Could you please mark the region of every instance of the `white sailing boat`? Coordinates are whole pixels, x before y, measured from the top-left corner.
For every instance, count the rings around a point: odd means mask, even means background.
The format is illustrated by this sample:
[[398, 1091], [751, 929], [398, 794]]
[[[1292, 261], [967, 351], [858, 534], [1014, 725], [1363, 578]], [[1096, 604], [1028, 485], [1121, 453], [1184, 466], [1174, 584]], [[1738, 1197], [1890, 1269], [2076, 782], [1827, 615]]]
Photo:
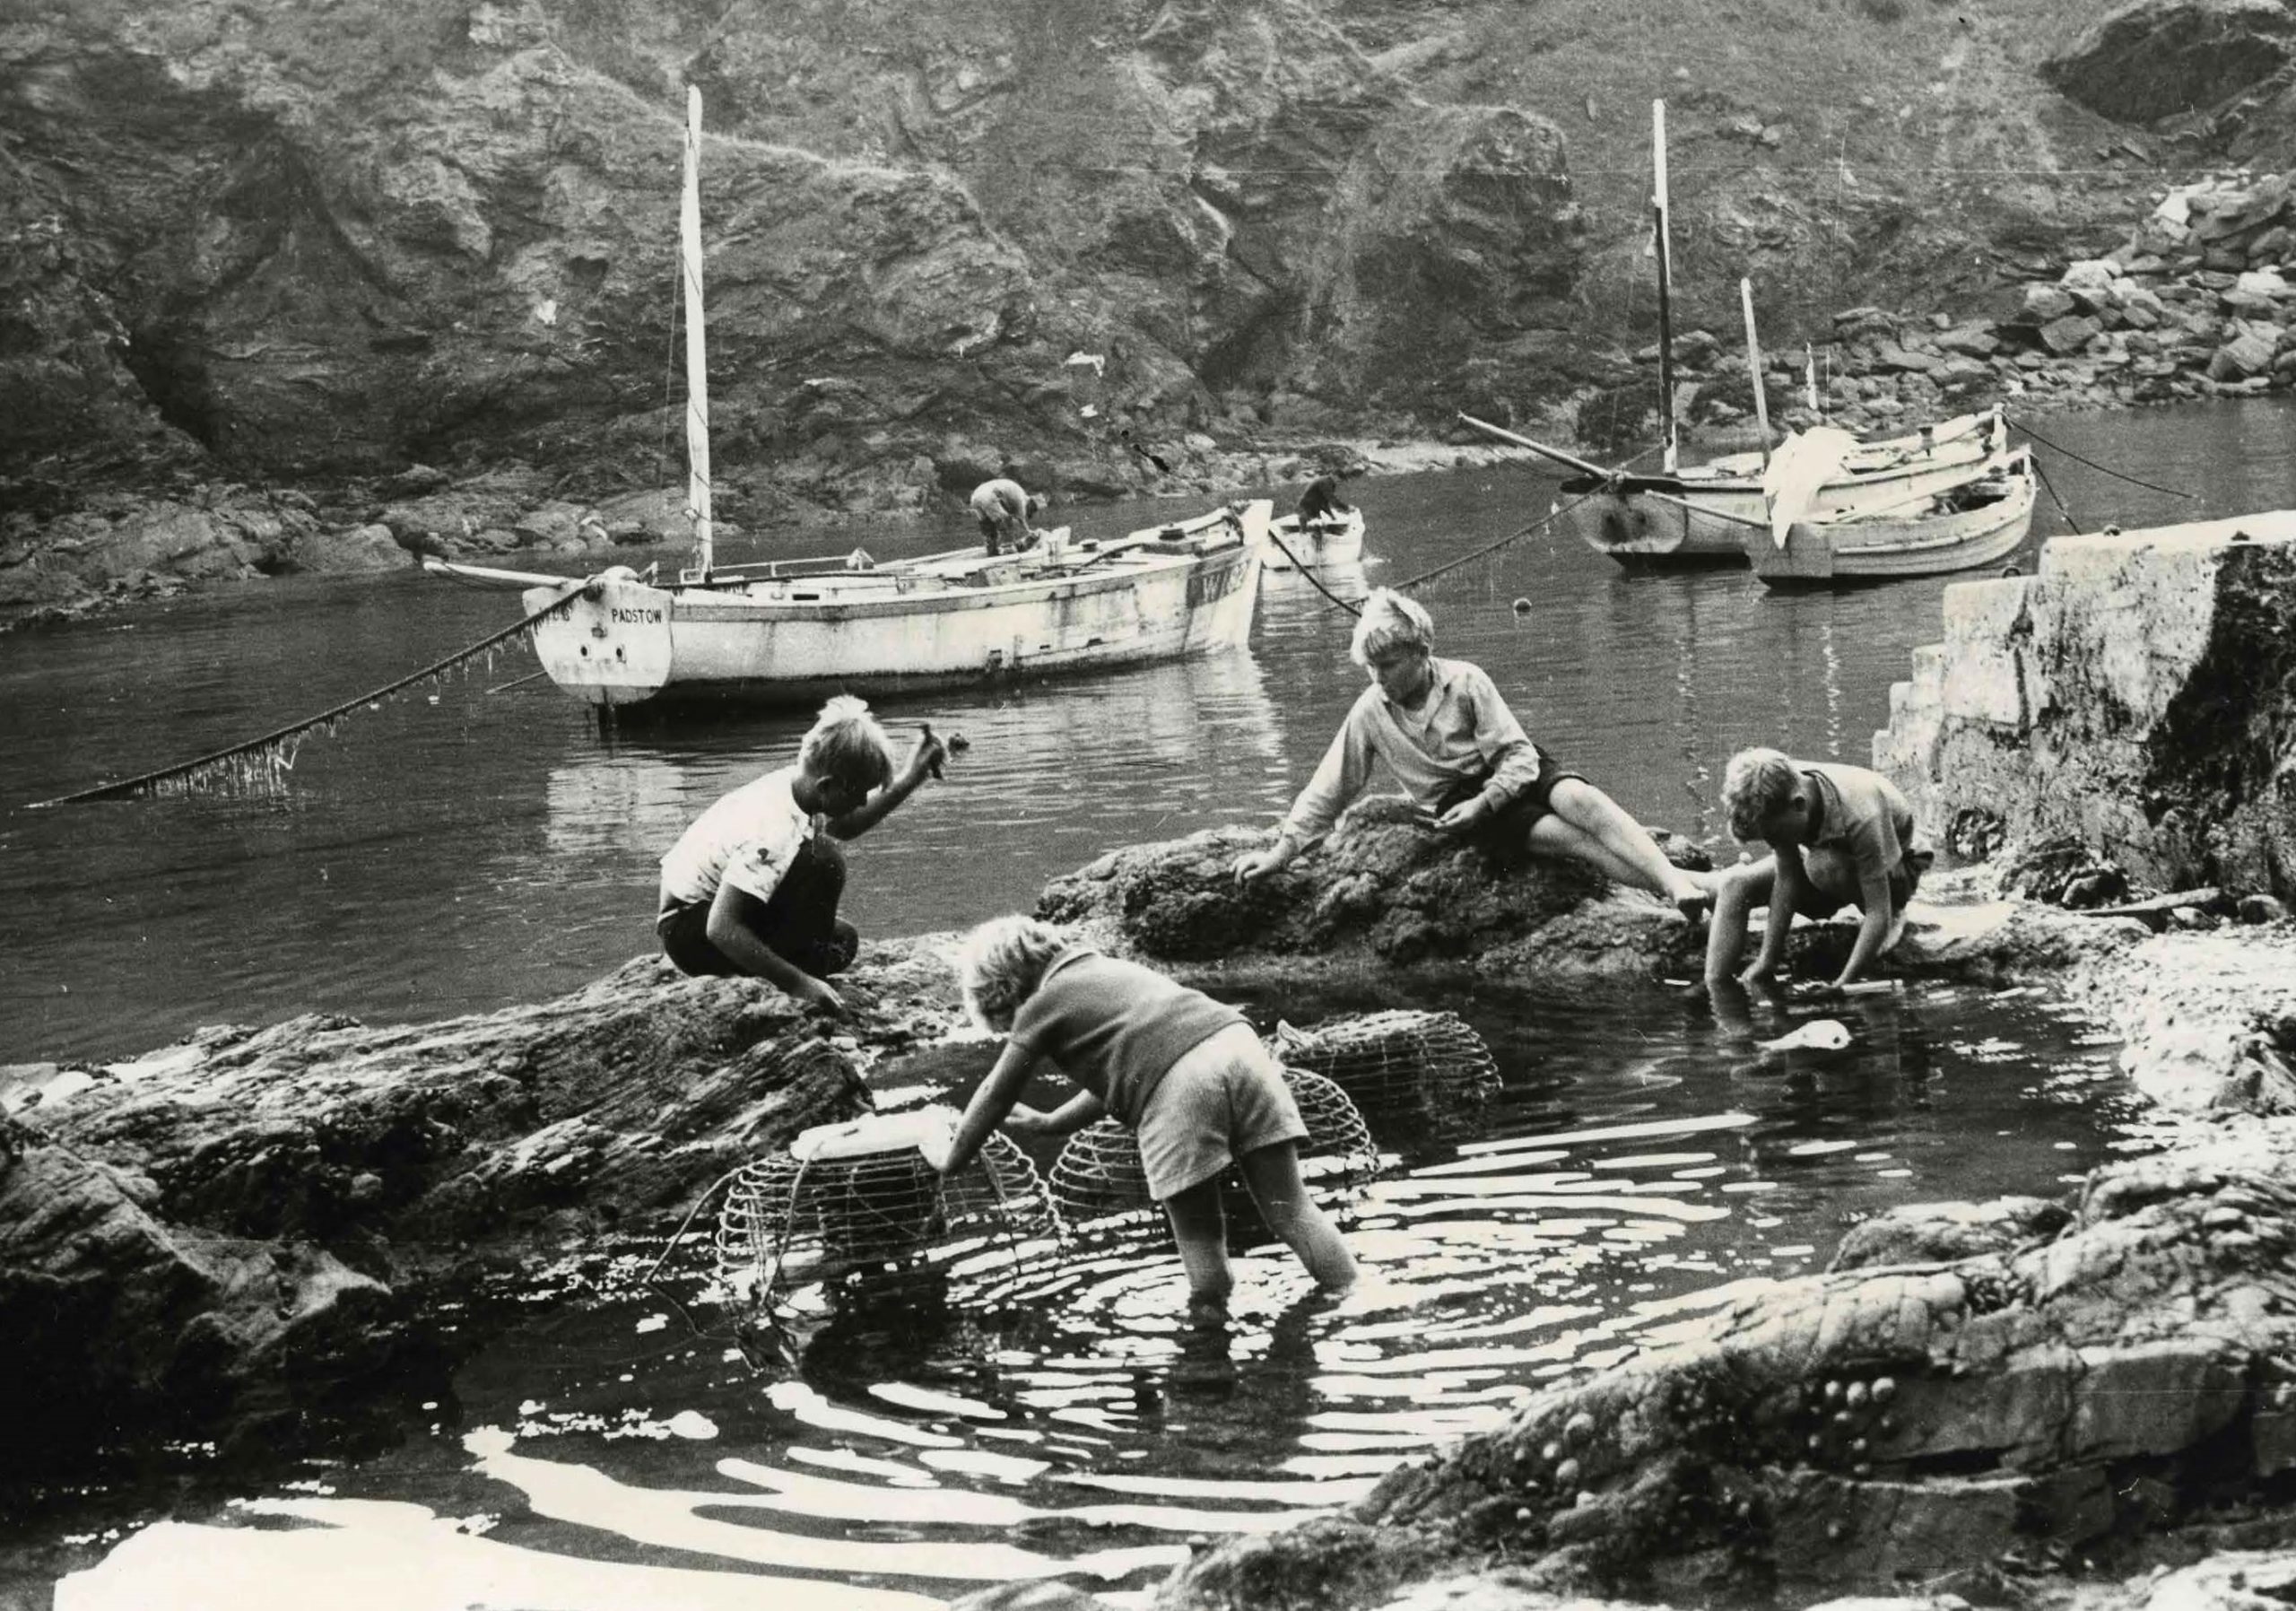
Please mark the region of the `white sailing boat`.
[[696, 562], [672, 583], [653, 581], [622, 565], [580, 579], [428, 560], [428, 570], [464, 580], [520, 588], [530, 614], [564, 600], [568, 606], [535, 627], [534, 644], [544, 668], [560, 687], [603, 710], [717, 702], [802, 705], [839, 692], [879, 694], [1000, 678], [1071, 673], [1183, 657], [1245, 642], [1255, 614], [1273, 509], [1266, 500], [1245, 502], [1109, 540], [1071, 541], [1065, 527], [1046, 532], [1026, 551], [993, 557], [981, 546], [878, 565], [859, 555], [718, 566], [713, 555], [699, 177], [702, 110], [698, 89], [689, 89], [681, 235], [688, 390], [689, 495]]
[[[1672, 365], [1671, 267], [1665, 102], [1653, 101], [1655, 254], [1658, 291], [1661, 464], [1652, 474], [1624, 474], [1464, 415], [1465, 422], [1579, 471], [1558, 487], [1554, 525], [1579, 536], [1590, 546], [1631, 567], [1744, 563], [1756, 536], [1766, 541], [1772, 518], [1762, 482], [1767, 452], [1732, 455], [1690, 467], [1680, 466]], [[2003, 475], [2009, 451], [2005, 422], [1998, 409], [1949, 420], [1887, 440], [1861, 443], [1839, 458], [1834, 474], [1811, 495], [1806, 517], [1820, 521], [1852, 518], [1869, 509], [1900, 509], [1946, 494], [1969, 483]]]

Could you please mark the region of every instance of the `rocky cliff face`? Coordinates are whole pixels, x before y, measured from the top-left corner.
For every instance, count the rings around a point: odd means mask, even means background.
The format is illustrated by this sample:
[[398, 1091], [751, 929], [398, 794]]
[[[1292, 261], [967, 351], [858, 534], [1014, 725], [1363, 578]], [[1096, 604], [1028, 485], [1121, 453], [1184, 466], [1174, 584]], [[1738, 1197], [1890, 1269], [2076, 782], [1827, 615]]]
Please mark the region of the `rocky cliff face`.
[[1945, 641], [1916, 652], [1913, 679], [1892, 688], [1891, 725], [1874, 737], [1874, 762], [1906, 788], [1926, 831], [1965, 853], [1987, 854], [2006, 840], [2030, 848], [2068, 840], [2125, 868], [2139, 881], [2173, 891], [2205, 884], [2287, 898], [2296, 894], [2296, 520], [2278, 513], [2143, 532], [2055, 539], [2044, 548], [2039, 576], [1957, 585], [1945, 593]]
[[2009, 0], [1951, 19], [1880, 0], [1820, 15], [1764, 4], [1731, 17], [1342, 0], [1135, 0], [1083, 13], [1032, 0], [700, 4], [698, 0], [351, 0], [255, 9], [209, 0], [29, 0], [0, 28], [0, 465], [17, 502], [64, 507], [92, 473], [191, 469], [272, 481], [517, 458], [552, 468], [592, 498], [675, 477], [673, 245], [682, 85], [699, 83], [709, 105], [705, 201], [719, 483], [735, 519], [919, 506], [1016, 456], [1031, 479], [1089, 496], [1148, 485], [1199, 431], [1323, 430], [1469, 406], [1509, 418], [1599, 393], [1652, 316], [1641, 243], [1650, 96], [1673, 99], [1683, 318], [1724, 327], [1738, 274], [1753, 271], [1783, 325], [1880, 288], [1990, 283], [2001, 252], [2105, 215], [2118, 186], [1964, 186], [1956, 169], [2070, 163], [2105, 125], [2037, 85], [2034, 65], [2082, 13], [2066, 0]]

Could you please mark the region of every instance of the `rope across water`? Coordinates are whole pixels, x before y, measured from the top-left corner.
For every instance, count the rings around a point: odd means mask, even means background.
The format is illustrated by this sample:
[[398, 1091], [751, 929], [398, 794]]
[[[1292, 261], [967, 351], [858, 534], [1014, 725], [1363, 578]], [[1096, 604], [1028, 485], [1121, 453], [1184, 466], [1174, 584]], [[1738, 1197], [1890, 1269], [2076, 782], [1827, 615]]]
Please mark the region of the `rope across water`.
[[404, 676], [317, 713], [244, 742], [130, 778], [32, 804], [34, 809], [150, 793], [173, 782], [189, 790], [202, 781], [229, 779], [252, 769], [275, 784], [278, 774], [293, 767], [293, 746], [309, 731], [326, 727], [362, 708], [371, 706], [427, 679], [435, 679], [465, 663], [531, 632], [544, 622], [567, 609], [582, 591], [578, 588], [518, 622]]

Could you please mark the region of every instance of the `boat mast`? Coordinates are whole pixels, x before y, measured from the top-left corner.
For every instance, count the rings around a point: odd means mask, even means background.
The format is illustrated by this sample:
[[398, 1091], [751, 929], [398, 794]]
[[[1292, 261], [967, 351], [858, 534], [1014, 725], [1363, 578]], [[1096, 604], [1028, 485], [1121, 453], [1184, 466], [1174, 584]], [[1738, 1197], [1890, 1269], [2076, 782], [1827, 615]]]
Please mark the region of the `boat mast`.
[[1772, 437], [1767, 408], [1762, 361], [1758, 338], [1750, 277], [1741, 277], [1742, 301], [1752, 392], [1765, 460], [1772, 449]]
[[689, 86], [686, 126], [683, 144], [683, 179], [681, 214], [682, 298], [684, 310], [688, 397], [686, 418], [689, 476], [688, 514], [693, 524], [696, 562], [692, 580], [708, 581], [713, 568], [712, 522], [709, 431], [706, 338], [703, 310], [703, 279], [699, 192], [699, 163], [701, 135], [701, 98], [698, 86]]
[[1665, 104], [1663, 100], [1653, 100], [1654, 197], [1654, 224], [1657, 276], [1662, 470], [1672, 475], [1678, 467], [1678, 442], [1674, 418], [1671, 311], [1671, 257], [1668, 222], [1668, 192]]

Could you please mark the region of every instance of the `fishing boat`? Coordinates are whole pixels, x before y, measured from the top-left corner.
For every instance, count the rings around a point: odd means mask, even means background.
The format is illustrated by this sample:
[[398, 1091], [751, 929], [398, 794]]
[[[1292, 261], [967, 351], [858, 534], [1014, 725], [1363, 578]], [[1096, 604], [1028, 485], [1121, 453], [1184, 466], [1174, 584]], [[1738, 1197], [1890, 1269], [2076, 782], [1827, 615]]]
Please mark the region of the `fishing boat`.
[[1772, 588], [1879, 581], [1965, 570], [1998, 562], [2015, 551], [2030, 533], [2038, 486], [2030, 448], [2012, 451], [1996, 472], [1918, 501], [1917, 506], [1794, 520], [1778, 540], [1767, 532], [1749, 535], [1744, 546], [1761, 581]]
[[[1660, 466], [1657, 473], [1627, 475], [1462, 414], [1464, 422], [1561, 464], [1578, 473], [1561, 483], [1550, 514], [1557, 529], [1576, 534], [1590, 546], [1631, 569], [1744, 563], [1752, 535], [1771, 525], [1762, 476], [1770, 451], [1726, 456], [1693, 467], [1680, 466], [1672, 354], [1671, 262], [1665, 102], [1653, 102], [1654, 193], [1653, 226], [1657, 283]], [[1817, 492], [1809, 511], [1821, 520], [1909, 505], [2001, 474], [2009, 450], [2005, 421], [1997, 407], [1855, 448]], [[1761, 361], [1752, 339], [1751, 294], [1747, 292], [1748, 344], [1754, 396], [1767, 441], [1768, 423]]]
[[1303, 523], [1296, 514], [1275, 518], [1271, 527], [1273, 539], [1264, 562], [1270, 572], [1322, 569], [1360, 562], [1362, 556], [1364, 524], [1361, 509], [1352, 508], [1344, 512], [1322, 515]]
[[701, 104], [698, 89], [689, 89], [680, 236], [686, 332], [688, 489], [695, 562], [669, 582], [621, 565], [579, 579], [429, 560], [427, 570], [460, 581], [521, 590], [540, 664], [559, 687], [604, 712], [723, 703], [808, 704], [831, 692], [884, 694], [1005, 678], [1088, 671], [1189, 656], [1245, 642], [1254, 617], [1273, 510], [1268, 501], [1252, 501], [1106, 540], [1073, 541], [1066, 527], [1041, 533], [1026, 550], [993, 554], [978, 546], [880, 565], [864, 553], [723, 566], [714, 563], [699, 188]]

